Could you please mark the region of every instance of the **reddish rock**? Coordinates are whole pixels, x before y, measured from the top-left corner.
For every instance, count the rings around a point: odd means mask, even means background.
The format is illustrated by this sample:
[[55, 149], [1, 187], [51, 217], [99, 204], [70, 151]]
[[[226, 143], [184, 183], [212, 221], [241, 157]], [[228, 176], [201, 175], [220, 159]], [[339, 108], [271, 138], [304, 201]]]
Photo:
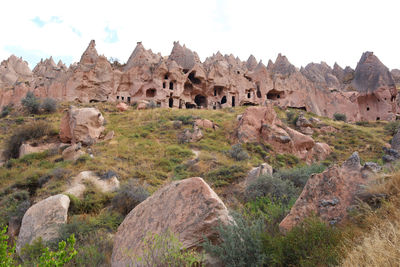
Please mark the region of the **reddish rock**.
[[342, 166], [336, 165], [319, 174], [313, 174], [308, 180], [301, 194], [295, 203], [290, 212], [280, 224], [280, 228], [284, 231], [289, 230], [300, 222], [305, 218], [313, 213], [319, 217], [324, 221], [331, 224], [335, 224], [346, 218], [348, 209], [351, 205], [355, 204], [356, 196], [361, 193], [363, 186], [367, 184], [368, 180], [367, 176], [363, 175], [363, 170], [368, 168], [368, 166], [364, 168], [360, 165], [360, 159], [356, 151]]
[[182, 249], [191, 248], [198, 249], [203, 241], [204, 236], [214, 240], [218, 237], [215, 227], [221, 223], [229, 223], [231, 219], [224, 204], [212, 189], [206, 184], [202, 178], [196, 177], [177, 181], [163, 187], [132, 210], [127, 216], [119, 227], [114, 240], [114, 244], [111, 262], [111, 266], [126, 266], [130, 264], [130, 255], [135, 255], [139, 256], [143, 250], [143, 239], [147, 233], [159, 234], [169, 230], [179, 237], [179, 241], [183, 244]]
[[310, 162], [320, 158], [325, 159], [326, 155], [325, 153], [321, 153], [320, 144], [314, 150], [315, 142], [311, 137], [285, 126], [283, 124], [277, 116], [271, 104], [265, 107], [251, 107], [247, 108], [239, 122], [237, 133], [238, 137], [241, 142], [257, 142], [261, 141], [266, 142], [272, 146], [276, 152], [283, 153], [290, 153], [295, 155], [300, 158]]
[[122, 111], [127, 111], [129, 107], [128, 105], [122, 102], [121, 102], [117, 104], [116, 107], [119, 111], [124, 112]]
[[104, 122], [104, 118], [99, 110], [95, 108], [77, 108], [72, 106], [64, 112], [64, 116], [61, 120], [60, 131], [60, 139], [64, 142], [71, 142], [73, 143], [82, 142], [82, 144], [89, 145], [95, 143], [98, 139], [104, 130], [103, 124]]
[[47, 150], [56, 149], [58, 149], [59, 144], [54, 143], [44, 144], [35, 144], [35, 145], [27, 143], [23, 143], [20, 148], [19, 151], [19, 158], [32, 153], [36, 153], [43, 152]]
[[213, 122], [207, 119], [198, 119], [196, 120], [195, 121], [195, 125], [201, 128], [212, 129], [216, 129], [217, 127]]

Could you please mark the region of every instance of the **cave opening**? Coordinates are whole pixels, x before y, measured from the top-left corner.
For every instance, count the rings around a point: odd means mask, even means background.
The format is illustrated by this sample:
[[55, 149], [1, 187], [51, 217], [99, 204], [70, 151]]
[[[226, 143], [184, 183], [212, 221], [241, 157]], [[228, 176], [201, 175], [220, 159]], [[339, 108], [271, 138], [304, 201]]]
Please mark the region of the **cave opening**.
[[155, 97], [156, 95], [156, 89], [150, 89], [146, 90], [146, 97]]
[[232, 107], [235, 107], [235, 96], [232, 96]]
[[185, 90], [189, 91], [193, 89], [193, 85], [189, 82], [186, 82], [184, 85], [184, 90]]
[[366, 110], [369, 111], [370, 109], [371, 108], [367, 107]]
[[96, 99], [92, 99], [88, 102], [92, 103], [96, 103], [100, 101]]
[[169, 76], [168, 74], [165, 74], [164, 79], [167, 80], [168, 80]]
[[258, 83], [255, 85], [257, 86], [257, 90], [256, 94], [258, 98], [261, 98], [262, 96], [260, 89], [260, 84]]
[[221, 104], [223, 104], [227, 103], [227, 99], [226, 96], [223, 96], [221, 100]]
[[169, 99], [169, 107], [172, 108], [174, 103], [173, 99], [171, 96]]
[[172, 90], [174, 89], [174, 83], [171, 81], [169, 84], [169, 89]]
[[207, 98], [203, 95], [199, 95], [201, 94], [197, 95], [196, 95], [194, 100], [196, 104], [198, 107], [202, 107], [207, 108]]
[[185, 105], [186, 109], [191, 109], [195, 108], [196, 105], [193, 104], [189, 102], [186, 102]]
[[127, 97], [127, 102], [130, 103], [131, 101], [131, 97]]
[[196, 72], [194, 71], [193, 71], [189, 74], [188, 79], [194, 84], [201, 84], [201, 80], [195, 77]]
[[256, 104], [251, 102], [247, 102], [243, 103], [243, 106], [256, 106]]
[[380, 119], [380, 117], [377, 117], [376, 120], [379, 121]]
[[267, 93], [267, 99], [273, 100], [277, 100], [278, 99], [283, 98], [284, 91], [280, 91], [273, 89], [271, 90]]
[[251, 98], [251, 92], [248, 92], [247, 94], [247, 98]]
[[166, 83], [164, 81], [163, 83], [163, 87], [165, 90], [166, 86]]
[[116, 96], [116, 98], [118, 101], [120, 97], [118, 96]]
[[122, 95], [121, 100], [124, 101], [124, 96], [123, 97]]

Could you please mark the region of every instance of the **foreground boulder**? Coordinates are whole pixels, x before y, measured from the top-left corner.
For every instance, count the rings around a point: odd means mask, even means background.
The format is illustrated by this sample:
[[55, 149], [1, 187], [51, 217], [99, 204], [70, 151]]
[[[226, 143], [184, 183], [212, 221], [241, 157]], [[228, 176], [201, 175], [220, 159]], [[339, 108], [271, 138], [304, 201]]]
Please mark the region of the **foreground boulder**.
[[119, 227], [115, 237], [111, 265], [114, 266], [131, 266], [130, 256], [139, 256], [143, 248], [143, 239], [147, 233], [155, 233], [159, 234], [169, 229], [178, 236], [180, 241], [183, 245], [182, 249], [193, 248], [198, 248], [203, 241], [204, 235], [214, 241], [217, 237], [217, 233], [215, 228], [220, 222], [225, 223], [229, 223], [230, 219], [227, 209], [224, 204], [212, 189], [206, 184], [202, 178], [196, 177], [171, 183], [159, 190], [136, 207], [129, 213], [123, 222]]
[[344, 219], [347, 215], [348, 208], [354, 204], [358, 195], [363, 193], [363, 189], [369, 180], [370, 174], [380, 170], [380, 168], [370, 163], [366, 163], [363, 168], [360, 164], [360, 158], [356, 151], [342, 166], [336, 165], [319, 174], [313, 174], [308, 180], [301, 194], [295, 203], [290, 212], [280, 224], [280, 228], [284, 231], [289, 230], [308, 216], [314, 213], [324, 221], [330, 224], [335, 224]]
[[237, 130], [238, 139], [242, 142], [265, 142], [269, 144], [279, 153], [288, 153], [293, 154], [309, 163], [318, 160], [322, 160], [326, 158], [331, 151], [327, 144], [317, 143], [311, 137], [301, 133], [284, 125], [275, 112], [272, 105], [268, 105], [265, 107], [251, 107], [247, 108], [239, 122]]
[[39, 238], [40, 238], [45, 242], [59, 238], [59, 231], [60, 227], [67, 222], [67, 216], [70, 200], [68, 196], [62, 194], [58, 194], [41, 201], [30, 207], [26, 212], [23, 218], [16, 246], [17, 253], [20, 253], [22, 248], [26, 245]]
[[104, 130], [103, 123], [104, 125], [104, 118], [99, 110], [95, 108], [78, 108], [71, 106], [65, 113], [61, 120], [60, 131], [60, 137], [61, 141], [66, 142], [70, 142], [74, 143], [81, 142], [85, 145], [90, 145], [96, 142], [99, 138], [101, 134]]

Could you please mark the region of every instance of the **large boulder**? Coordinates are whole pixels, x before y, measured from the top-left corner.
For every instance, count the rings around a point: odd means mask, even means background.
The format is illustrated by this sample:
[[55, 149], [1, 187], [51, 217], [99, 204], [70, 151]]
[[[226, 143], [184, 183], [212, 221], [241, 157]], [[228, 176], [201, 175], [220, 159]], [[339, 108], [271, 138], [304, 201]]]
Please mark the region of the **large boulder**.
[[330, 224], [335, 224], [341, 221], [347, 216], [348, 208], [354, 204], [358, 194], [363, 194], [363, 190], [368, 182], [370, 177], [369, 173], [373, 173], [379, 170], [379, 168], [368, 163], [363, 168], [360, 164], [360, 158], [356, 151], [342, 166], [336, 165], [319, 174], [313, 174], [308, 180], [302, 192], [289, 213], [280, 224], [280, 228], [284, 231], [289, 230], [309, 216], [314, 213], [324, 221]]
[[238, 137], [241, 142], [268, 142], [278, 153], [291, 153], [304, 160], [310, 162], [317, 160], [325, 159], [330, 152], [329, 146], [325, 144], [323, 146], [325, 153], [321, 153], [321, 144], [316, 145], [312, 137], [303, 134], [284, 125], [277, 116], [271, 104], [264, 107], [251, 107], [247, 108], [238, 124], [237, 133]]
[[61, 120], [60, 131], [60, 139], [64, 142], [70, 142], [74, 143], [81, 142], [86, 145], [90, 145], [96, 142], [99, 138], [101, 134], [104, 130], [104, 118], [99, 110], [95, 108], [78, 108], [71, 106], [65, 113]]
[[143, 239], [147, 233], [159, 234], [168, 230], [176, 234], [183, 245], [182, 249], [194, 248], [198, 248], [203, 241], [204, 235], [214, 241], [217, 237], [217, 233], [215, 227], [221, 223], [229, 223], [231, 219], [224, 204], [212, 189], [206, 184], [202, 178], [195, 177], [179, 181], [174, 182], [162, 188], [133, 209], [127, 216], [123, 222], [119, 227], [115, 237], [111, 263], [112, 266], [130, 266], [130, 256], [135, 255], [141, 255], [143, 248]]
[[22, 248], [27, 244], [29, 244], [38, 238], [41, 238], [43, 242], [55, 240], [59, 237], [59, 230], [61, 226], [67, 222], [67, 216], [70, 200], [68, 196], [62, 194], [58, 194], [41, 201], [30, 207], [26, 212], [23, 218], [16, 246], [17, 252], [20, 253]]

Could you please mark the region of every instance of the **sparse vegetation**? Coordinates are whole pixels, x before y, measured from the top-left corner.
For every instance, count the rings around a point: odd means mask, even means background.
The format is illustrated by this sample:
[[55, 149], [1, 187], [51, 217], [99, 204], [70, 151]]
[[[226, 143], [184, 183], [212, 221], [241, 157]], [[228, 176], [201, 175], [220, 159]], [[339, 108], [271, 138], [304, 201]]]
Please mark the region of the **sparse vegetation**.
[[128, 183], [122, 186], [114, 197], [111, 202], [112, 208], [120, 213], [125, 216], [135, 207], [143, 201], [149, 196], [149, 192], [143, 187], [139, 185], [134, 181], [128, 181]]
[[243, 148], [241, 144], [234, 144], [231, 149], [227, 151], [227, 153], [229, 156], [237, 161], [241, 161], [249, 159], [249, 156], [247, 152]]
[[21, 103], [26, 109], [30, 114], [38, 114], [40, 110], [40, 99], [36, 97], [33, 93], [29, 91], [26, 95], [21, 101]]
[[339, 113], [335, 113], [334, 115], [334, 119], [338, 121], [341, 121], [346, 122], [347, 120], [347, 118], [345, 114]]
[[41, 104], [41, 108], [47, 113], [52, 113], [56, 111], [57, 109], [57, 101], [55, 99], [49, 98], [45, 98]]

